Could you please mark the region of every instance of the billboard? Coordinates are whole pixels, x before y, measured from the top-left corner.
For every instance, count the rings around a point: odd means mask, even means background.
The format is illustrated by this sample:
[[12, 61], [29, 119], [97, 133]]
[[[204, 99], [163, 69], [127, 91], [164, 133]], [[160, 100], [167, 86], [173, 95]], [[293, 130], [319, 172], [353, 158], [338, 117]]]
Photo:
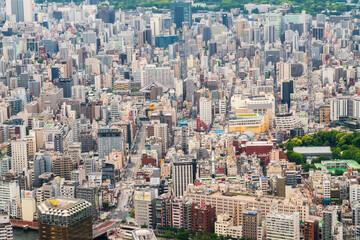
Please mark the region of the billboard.
[[144, 192], [142, 191], [135, 191], [134, 194], [134, 199], [137, 200], [143, 200], [144, 196]]
[[34, 199], [34, 192], [32, 191], [25, 190], [21, 190], [21, 193], [22, 199], [27, 199], [31, 200]]

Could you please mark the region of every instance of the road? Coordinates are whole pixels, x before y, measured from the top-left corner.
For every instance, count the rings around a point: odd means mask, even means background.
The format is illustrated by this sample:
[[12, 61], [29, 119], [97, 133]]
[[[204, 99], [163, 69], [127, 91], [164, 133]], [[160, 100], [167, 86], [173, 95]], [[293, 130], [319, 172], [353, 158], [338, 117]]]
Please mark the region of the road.
[[149, 122], [143, 122], [143, 124], [140, 128], [134, 144], [134, 153], [130, 154], [131, 162], [127, 166], [125, 172], [126, 178], [116, 183], [116, 187], [121, 190], [117, 204], [116, 209], [110, 214], [110, 218], [114, 219], [121, 220], [129, 216], [129, 212], [132, 207], [132, 201], [134, 182], [135, 177], [136, 179], [136, 174], [139, 169], [141, 165], [141, 154], [145, 147], [146, 131], [146, 126]]

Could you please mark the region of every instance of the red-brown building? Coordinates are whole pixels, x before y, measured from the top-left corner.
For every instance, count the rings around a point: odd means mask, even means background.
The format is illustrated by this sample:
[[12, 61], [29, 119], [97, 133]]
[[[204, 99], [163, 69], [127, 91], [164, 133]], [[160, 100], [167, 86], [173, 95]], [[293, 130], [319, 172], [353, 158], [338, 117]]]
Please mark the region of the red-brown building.
[[208, 232], [213, 233], [214, 231], [214, 225], [216, 221], [216, 214], [215, 207], [211, 206], [212, 205], [207, 205], [206, 206], [204, 202], [201, 202], [201, 204], [195, 203], [193, 203], [191, 210], [191, 231], [200, 232]]
[[157, 166], [156, 159], [155, 159], [151, 157], [147, 156], [147, 154], [143, 154], [141, 159], [142, 161], [142, 166], [151, 165], [151, 166], [155, 167]]
[[315, 221], [311, 220], [306, 220], [304, 223], [304, 240], [318, 240], [319, 238], [319, 223], [316, 219]]

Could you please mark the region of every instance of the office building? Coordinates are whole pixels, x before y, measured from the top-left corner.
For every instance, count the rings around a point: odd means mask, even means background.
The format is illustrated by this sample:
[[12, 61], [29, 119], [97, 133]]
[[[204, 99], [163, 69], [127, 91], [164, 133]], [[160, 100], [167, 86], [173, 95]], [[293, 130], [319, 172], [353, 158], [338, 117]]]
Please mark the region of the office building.
[[12, 181], [10, 182], [6, 182], [0, 183], [0, 212], [4, 212], [8, 213], [11, 217], [18, 217], [18, 211], [20, 196], [20, 187], [18, 182], [16, 181]]
[[61, 178], [65, 178], [65, 180], [71, 180], [71, 173], [75, 168], [75, 163], [71, 156], [67, 155], [62, 155], [64, 156], [58, 156], [52, 163], [52, 171], [56, 176], [60, 176]]
[[182, 24], [185, 22], [186, 24], [187, 22], [190, 28], [192, 24], [192, 9], [191, 11], [192, 3], [189, 1], [175, 1], [170, 3], [170, 11], [172, 22], [173, 23], [176, 25], [176, 28], [182, 28]]
[[289, 239], [295, 240], [299, 240], [300, 238], [300, 224], [299, 213], [297, 212], [292, 213], [294, 214], [284, 214], [276, 212], [272, 212], [272, 213], [267, 214], [266, 221], [266, 238], [269, 240]]
[[76, 189], [76, 198], [81, 199], [83, 199], [90, 203], [91, 203], [91, 210], [93, 215], [96, 216], [98, 212], [98, 204], [97, 206], [98, 198], [97, 194], [98, 190], [96, 187], [94, 187], [78, 186]]
[[11, 162], [12, 170], [16, 172], [22, 172], [23, 170], [28, 168], [28, 155], [27, 144], [26, 140], [17, 140], [15, 141], [11, 141]]
[[117, 130], [107, 129], [99, 129], [98, 132], [98, 146], [99, 158], [104, 158], [104, 157], [109, 155], [113, 150], [118, 151], [124, 151], [124, 142], [122, 136], [121, 131]]
[[156, 223], [156, 206], [157, 190], [153, 188], [138, 188], [134, 193], [134, 201], [135, 217], [140, 225], [145, 225], [150, 228], [154, 228]]
[[337, 219], [337, 212], [335, 206], [328, 206], [323, 210], [322, 215], [323, 220], [322, 227], [322, 238], [324, 239], [331, 240], [333, 239], [336, 227]]
[[19, 22], [32, 22], [33, 20], [33, 10], [32, 1], [30, 0], [6, 0], [6, 13], [10, 21]]
[[294, 93], [294, 89], [293, 82], [292, 80], [288, 81], [283, 81], [282, 84], [282, 104], [287, 104], [288, 108], [289, 109], [290, 109], [291, 99], [291, 94]]
[[203, 97], [201, 97], [199, 101], [199, 105], [200, 119], [202, 121], [208, 126], [212, 123], [212, 105], [210, 99]]
[[40, 187], [42, 186], [42, 182], [39, 176], [47, 172], [50, 173], [51, 171], [52, 164], [51, 161], [51, 156], [48, 156], [43, 153], [36, 153], [36, 154], [33, 161], [33, 167], [34, 183], [33, 181], [34, 187]]
[[42, 203], [38, 206], [37, 211], [39, 227], [38, 226], [39, 236], [39, 240], [46, 240], [50, 239], [67, 240], [73, 239], [84, 240], [93, 240], [92, 227], [92, 217], [91, 204], [83, 199], [75, 199], [63, 198], [57, 197], [59, 198], [53, 198]]
[[199, 204], [195, 203], [192, 204], [191, 213], [191, 231], [198, 232], [207, 232], [214, 233], [214, 227], [216, 220], [216, 214], [215, 207], [214, 207], [210, 205], [206, 205], [203, 203]]
[[63, 89], [63, 97], [66, 98], [71, 98], [72, 94], [72, 89], [70, 89], [74, 86], [74, 82], [72, 78], [57, 78], [53, 80], [54, 87], [55, 86], [59, 88], [59, 89]]
[[248, 208], [243, 211], [242, 216], [242, 237], [246, 238], [247, 239], [257, 240], [258, 232], [258, 228], [261, 224], [261, 213], [259, 213], [257, 209], [253, 208]]
[[173, 183], [173, 194], [178, 197], [183, 196], [184, 192], [188, 189], [188, 184], [193, 183], [196, 178], [196, 160], [186, 160], [176, 159], [173, 163], [172, 173]]
[[174, 83], [174, 71], [169, 67], [157, 67], [154, 65], [149, 65], [151, 64], [147, 65], [146, 66], [142, 74], [143, 75], [141, 79], [141, 87], [146, 87], [155, 82], [160, 83], [163, 87], [163, 91], [165, 91], [165, 87], [168, 88], [174, 88], [175, 84]]
[[304, 223], [304, 240], [319, 240], [319, 221], [317, 220], [306, 220]]

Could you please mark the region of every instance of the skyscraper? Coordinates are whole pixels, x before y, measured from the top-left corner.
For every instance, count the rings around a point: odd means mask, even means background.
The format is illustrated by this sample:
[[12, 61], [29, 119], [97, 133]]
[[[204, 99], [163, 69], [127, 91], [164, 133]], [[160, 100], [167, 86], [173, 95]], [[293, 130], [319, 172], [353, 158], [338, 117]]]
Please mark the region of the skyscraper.
[[291, 93], [294, 93], [293, 81], [291, 80], [289, 81], [283, 81], [282, 84], [282, 103], [288, 105], [288, 109], [290, 109], [291, 97], [290, 99]]
[[208, 99], [204, 97], [201, 97], [200, 100], [200, 104], [199, 102], [200, 108], [200, 120], [203, 121], [208, 127], [212, 122], [212, 116], [211, 101]]
[[37, 210], [39, 227], [39, 239], [42, 240], [48, 239], [67, 240], [73, 239], [84, 240], [93, 240], [92, 227], [92, 212], [91, 203], [88, 202], [82, 199], [60, 198], [54, 198], [44, 202], [39, 205]]
[[6, 12], [11, 21], [15, 20], [17, 22], [32, 22], [33, 20], [33, 12], [32, 1], [30, 0], [6, 0]]
[[182, 26], [183, 22], [187, 22], [189, 25], [190, 28], [192, 24], [192, 17], [191, 2], [185, 1], [175, 1], [170, 3], [170, 10], [171, 14], [172, 22], [176, 24], [176, 28], [182, 28]]
[[173, 179], [173, 192], [175, 196], [183, 196], [184, 192], [186, 191], [189, 184], [194, 182], [196, 178], [196, 160], [194, 159], [195, 160], [176, 159], [173, 163], [173, 171], [172, 175]]

